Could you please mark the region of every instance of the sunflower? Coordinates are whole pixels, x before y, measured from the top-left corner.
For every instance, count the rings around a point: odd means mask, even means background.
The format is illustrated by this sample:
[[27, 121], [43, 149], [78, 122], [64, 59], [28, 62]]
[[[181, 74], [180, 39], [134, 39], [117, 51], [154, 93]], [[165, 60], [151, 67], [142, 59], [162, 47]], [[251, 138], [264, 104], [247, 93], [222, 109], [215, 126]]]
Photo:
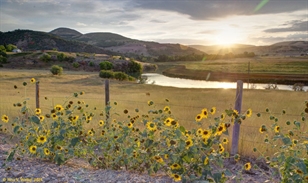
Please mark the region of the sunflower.
[[178, 128], [179, 127], [179, 123], [178, 122], [173, 120], [172, 122], [171, 120], [171, 124], [174, 128]]
[[209, 162], [209, 158], [207, 156], [204, 160], [204, 165], [207, 165]]
[[154, 159], [159, 163], [163, 163], [165, 161], [159, 156], [154, 156]]
[[82, 91], [78, 94], [82, 95], [85, 94], [85, 93], [86, 92]]
[[9, 119], [7, 115], [2, 115], [2, 120], [4, 123], [8, 123]]
[[104, 121], [102, 120], [99, 121], [99, 126], [103, 126], [104, 125]]
[[44, 116], [42, 115], [39, 116], [40, 122], [43, 122], [44, 120]]
[[219, 152], [220, 154], [224, 152], [225, 149], [224, 148], [222, 144], [219, 144]]
[[57, 120], [58, 118], [58, 117], [54, 112], [52, 115], [53, 120]]
[[202, 117], [203, 118], [207, 118], [208, 117], [208, 113], [207, 108], [203, 108], [205, 109], [202, 109], [201, 113]]
[[147, 125], [147, 128], [151, 131], [155, 131], [157, 129], [157, 125], [156, 127], [155, 123], [151, 122], [147, 122], [146, 127]]
[[58, 145], [57, 144], [56, 149], [60, 150], [64, 149], [60, 146]]
[[41, 109], [40, 108], [36, 108], [35, 110], [35, 114], [38, 115], [42, 114], [41, 113]]
[[223, 113], [220, 115], [220, 119], [223, 120], [224, 120], [226, 115]]
[[181, 168], [181, 166], [179, 164], [175, 163], [173, 164], [169, 167], [173, 170], [176, 170]]
[[164, 124], [167, 126], [171, 126], [171, 121], [173, 121], [173, 119], [169, 117], [164, 121]]
[[55, 106], [54, 109], [58, 111], [61, 111], [65, 109], [61, 106], [63, 105], [59, 105], [59, 104]]
[[150, 106], [154, 104], [154, 102], [150, 100], [150, 101], [147, 102], [149, 106]]
[[253, 110], [249, 109], [246, 111], [246, 115], [247, 117], [251, 117], [252, 113], [252, 111]]
[[203, 130], [202, 134], [202, 138], [208, 139], [211, 135], [211, 131], [207, 129]]
[[295, 147], [298, 143], [298, 140], [294, 139], [293, 138], [292, 143]]
[[234, 157], [235, 161], [239, 161], [240, 159], [240, 155], [238, 154], [237, 153]]
[[44, 148], [44, 153], [47, 157], [50, 153], [50, 152], [48, 148]]
[[233, 118], [237, 118], [239, 113], [237, 110], [233, 110], [232, 116]]
[[198, 135], [196, 136], [201, 136], [203, 132], [204, 131], [200, 128], [199, 128], [196, 133]]
[[172, 174], [171, 176], [174, 180], [176, 182], [181, 181], [181, 176], [177, 174]]
[[189, 149], [192, 145], [193, 147], [193, 141], [190, 139], [186, 140], [185, 143], [186, 149]]
[[260, 133], [266, 132], [268, 130], [266, 128], [262, 127], [260, 127], [259, 130]]
[[226, 128], [224, 123], [220, 123], [218, 127], [217, 128], [217, 132], [216, 130], [215, 136], [220, 135], [225, 131], [226, 131]]
[[133, 127], [133, 123], [129, 123], [127, 124], [128, 128], [132, 128]]
[[34, 145], [30, 146], [29, 149], [30, 153], [35, 154], [36, 152], [37, 147]]
[[211, 115], [214, 115], [216, 111], [216, 107], [212, 107], [210, 111]]
[[196, 121], [199, 122], [202, 120], [202, 114], [198, 114], [195, 118]]
[[104, 136], [105, 134], [105, 130], [102, 130], [101, 135]]
[[47, 137], [42, 135], [37, 138], [37, 142], [43, 144], [47, 141]]
[[245, 170], [249, 171], [251, 169], [251, 165], [250, 162], [249, 162], [244, 165]]
[[276, 132], [274, 133], [279, 133], [280, 129], [280, 127], [279, 126], [275, 126], [274, 131]]
[[169, 106], [165, 106], [163, 110], [165, 111], [163, 112], [169, 112], [170, 111], [170, 107]]
[[222, 142], [224, 143], [222, 144], [228, 144], [228, 139], [227, 138], [223, 138]]
[[36, 79], [35, 81], [35, 78], [31, 78], [30, 82], [33, 83], [35, 83]]
[[89, 136], [93, 136], [94, 134], [92, 130], [88, 130], [88, 134]]

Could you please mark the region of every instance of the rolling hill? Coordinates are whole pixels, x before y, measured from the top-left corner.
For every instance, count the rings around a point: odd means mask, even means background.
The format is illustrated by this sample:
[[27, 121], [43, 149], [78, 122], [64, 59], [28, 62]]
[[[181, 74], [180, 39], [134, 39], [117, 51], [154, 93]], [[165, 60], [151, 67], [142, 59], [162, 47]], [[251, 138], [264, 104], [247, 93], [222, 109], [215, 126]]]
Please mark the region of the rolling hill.
[[13, 31], [0, 33], [0, 45], [7, 44], [13, 44], [24, 51], [43, 50], [49, 50], [56, 49], [60, 51], [71, 52], [82, 52], [95, 53], [108, 54], [112, 54], [112, 52], [99, 47], [94, 46], [89, 44], [86, 44], [82, 42], [75, 41], [64, 39], [55, 35], [43, 32], [28, 30], [17, 30]]
[[[127, 56], [132, 56], [139, 55], [151, 57], [156, 57], [160, 55], [182, 55], [197, 54], [201, 55], [205, 52], [183, 45], [177, 44], [163, 44], [155, 42], [150, 42], [137, 40], [128, 38], [118, 34], [106, 32], [97, 32], [95, 33], [89, 33], [81, 35], [71, 36], [69, 39], [86, 43], [95, 46], [103, 48], [110, 51], [126, 55]], [[65, 39], [68, 39], [68, 36], [72, 33], [72, 29], [66, 28], [59, 28], [49, 32]]]

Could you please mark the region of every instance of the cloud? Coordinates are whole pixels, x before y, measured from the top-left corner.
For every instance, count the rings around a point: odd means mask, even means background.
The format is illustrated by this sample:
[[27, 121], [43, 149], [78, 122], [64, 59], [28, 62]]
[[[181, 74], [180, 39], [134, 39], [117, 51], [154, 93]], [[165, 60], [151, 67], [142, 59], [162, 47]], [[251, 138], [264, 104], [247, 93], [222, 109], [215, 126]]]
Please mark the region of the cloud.
[[154, 19], [150, 20], [150, 22], [155, 23], [167, 23], [167, 21], [157, 20], [158, 19]]
[[252, 40], [254, 42], [260, 42], [264, 44], [271, 44], [279, 42], [288, 41], [296, 41], [294, 40], [301, 41], [308, 41], [308, 34], [302, 33], [299, 33], [295, 34], [290, 34], [286, 36], [269, 36], [255, 37], [251, 37], [250, 40]]
[[[289, 25], [289, 27], [279, 28], [273, 28], [264, 30], [264, 32], [270, 33], [281, 32], [299, 32], [297, 31], [301, 32], [302, 31], [307, 32], [308, 30], [308, 21], [303, 21], [296, 20], [289, 22], [282, 25]], [[289, 24], [291, 23], [292, 25]]]
[[79, 26], [87, 26], [87, 24], [79, 22], [78, 21], [76, 25]]
[[267, 14], [274, 14], [278, 13], [291, 12], [299, 10], [307, 10], [308, 3], [304, 0], [271, 0], [259, 10], [256, 12], [254, 12], [255, 8], [259, 5], [260, 0], [219, 0], [213, 1], [189, 0], [180, 0], [182, 1], [174, 0], [156, 1], [134, 0], [135, 4], [135, 8], [141, 9], [158, 10], [171, 11], [179, 13], [188, 15], [191, 19], [198, 20], [210, 20], [227, 17], [227, 16], [242, 15]]

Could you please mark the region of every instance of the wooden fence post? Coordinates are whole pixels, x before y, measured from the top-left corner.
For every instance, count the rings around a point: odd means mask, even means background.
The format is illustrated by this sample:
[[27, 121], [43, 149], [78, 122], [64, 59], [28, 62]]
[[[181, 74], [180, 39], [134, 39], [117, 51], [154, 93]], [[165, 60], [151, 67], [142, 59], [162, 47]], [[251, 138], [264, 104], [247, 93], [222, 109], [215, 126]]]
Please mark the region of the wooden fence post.
[[[234, 123], [232, 136], [232, 140], [231, 155], [234, 155], [238, 153], [239, 134], [240, 132], [240, 124], [238, 123]], [[243, 81], [239, 80], [237, 82], [236, 98], [235, 101], [235, 110], [236, 110], [240, 113], [241, 113], [242, 101], [243, 85]]]
[[39, 99], [39, 81], [37, 81], [36, 84], [36, 108], [40, 108]]
[[[110, 104], [109, 91], [109, 81], [107, 78], [105, 81], [105, 102], [106, 110], [107, 108]], [[106, 121], [108, 121], [109, 115], [109, 110], [107, 110], [106, 113]]]

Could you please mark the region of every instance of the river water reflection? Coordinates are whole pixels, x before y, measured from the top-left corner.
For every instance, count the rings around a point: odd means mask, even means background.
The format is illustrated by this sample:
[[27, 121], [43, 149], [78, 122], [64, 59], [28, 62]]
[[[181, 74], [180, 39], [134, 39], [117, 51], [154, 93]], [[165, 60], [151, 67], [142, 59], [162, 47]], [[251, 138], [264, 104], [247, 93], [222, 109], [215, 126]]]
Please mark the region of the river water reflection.
[[[148, 77], [147, 84], [153, 84], [163, 86], [168, 86], [182, 88], [220, 88], [225, 89], [236, 88], [236, 82], [221, 82], [211, 81], [193, 80], [189, 79], [173, 78], [165, 76], [160, 74], [154, 73], [147, 73], [142, 75]], [[267, 84], [257, 84], [251, 83], [249, 84], [249, 88], [260, 89], [264, 89], [269, 85]], [[292, 90], [292, 86], [290, 85], [277, 85], [279, 90]], [[244, 88], [248, 88], [248, 84], [244, 82]], [[304, 88], [305, 92], [308, 88], [306, 85]]]

